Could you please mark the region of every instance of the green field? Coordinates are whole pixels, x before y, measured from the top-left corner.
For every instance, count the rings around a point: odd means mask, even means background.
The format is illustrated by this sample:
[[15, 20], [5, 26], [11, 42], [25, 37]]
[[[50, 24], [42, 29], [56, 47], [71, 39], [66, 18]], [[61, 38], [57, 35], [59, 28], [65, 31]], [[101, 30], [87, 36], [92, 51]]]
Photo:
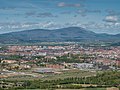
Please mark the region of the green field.
[[[36, 90], [106, 90], [106, 88], [85, 88], [83, 89], [33, 89]], [[23, 90], [34, 90], [32, 89], [22, 89]], [[18, 90], [19, 90], [19, 89], [18, 88]], [[20, 90], [21, 90], [21, 89], [20, 89]]]
[[45, 77], [41, 79], [44, 80], [49, 80], [62, 79], [72, 77], [87, 77], [96, 75], [96, 72], [92, 72], [79, 70], [78, 69], [74, 69], [72, 70], [62, 71], [62, 73], [61, 74], [57, 74], [45, 75]]
[[76, 69], [71, 70], [61, 71], [63, 73], [59, 74], [40, 74], [36, 73], [37, 76], [38, 74], [38, 77], [34, 77], [26, 75], [20, 76], [22, 75], [18, 76], [14, 76], [6, 78], [3, 79], [10, 81], [8, 80], [12, 81], [17, 80], [18, 81], [31, 80], [39, 80], [37, 79], [46, 80], [51, 80], [62, 79], [72, 77], [83, 77], [87, 76], [85, 77], [92, 76], [96, 75], [96, 72], [83, 71]]
[[86, 88], [84, 89], [55, 89], [58, 90], [106, 90], [106, 88]]

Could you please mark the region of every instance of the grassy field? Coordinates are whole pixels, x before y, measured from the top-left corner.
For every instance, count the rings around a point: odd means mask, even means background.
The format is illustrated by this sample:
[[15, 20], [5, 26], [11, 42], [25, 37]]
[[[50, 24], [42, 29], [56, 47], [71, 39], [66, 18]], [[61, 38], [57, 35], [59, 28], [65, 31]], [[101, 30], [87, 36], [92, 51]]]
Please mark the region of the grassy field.
[[119, 88], [111, 87], [109, 88], [90, 88], [78, 89], [55, 89], [58, 90], [119, 90]]
[[51, 80], [58, 79], [62, 79], [70, 77], [85, 77], [86, 76], [87, 77], [96, 75], [96, 72], [82, 71], [77, 69], [73, 69], [73, 70], [62, 71], [62, 73], [61, 74], [57, 74], [45, 75], [45, 77], [41, 79], [44, 80]]
[[[36, 90], [108, 90], [105, 88], [85, 88], [83, 89], [33, 89]], [[32, 89], [22, 89], [23, 90], [34, 90]], [[19, 89], [18, 88], [18, 90], [19, 90]], [[21, 89], [20, 89], [20, 90], [21, 90]]]
[[[33, 89], [36, 90], [108, 90], [105, 88], [85, 88], [83, 89]], [[23, 90], [34, 90], [32, 89], [22, 89]], [[18, 88], [18, 90], [19, 90], [19, 89]], [[21, 89], [20, 89], [20, 90], [21, 90]]]
[[87, 76], [85, 77], [96, 75], [96, 73], [95, 72], [83, 71], [76, 69], [71, 70], [61, 71], [63, 73], [59, 74], [40, 74], [36, 73], [36, 75], [39, 77], [28, 76], [30, 75], [24, 76], [26, 75], [21, 76], [20, 74], [20, 76], [16, 76], [5, 78], [3, 79], [13, 81], [15, 80], [19, 81], [26, 80], [39, 80], [37, 79], [45, 80], [49, 80], [62, 79], [70, 77], [83, 77]]

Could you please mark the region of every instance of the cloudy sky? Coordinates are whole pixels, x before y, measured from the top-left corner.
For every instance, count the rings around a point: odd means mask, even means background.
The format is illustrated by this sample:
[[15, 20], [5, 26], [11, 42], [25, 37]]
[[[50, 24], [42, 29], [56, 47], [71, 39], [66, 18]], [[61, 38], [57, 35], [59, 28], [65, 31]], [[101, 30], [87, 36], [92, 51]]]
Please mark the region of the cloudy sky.
[[32, 29], [36, 29], [40, 28], [45, 29], [54, 29], [59, 28], [70, 27], [74, 26], [86, 28], [88, 30], [90, 30], [99, 33], [106, 33], [115, 34], [120, 33], [120, 0], [0, 0], [0, 33], [6, 33], [16, 31]]

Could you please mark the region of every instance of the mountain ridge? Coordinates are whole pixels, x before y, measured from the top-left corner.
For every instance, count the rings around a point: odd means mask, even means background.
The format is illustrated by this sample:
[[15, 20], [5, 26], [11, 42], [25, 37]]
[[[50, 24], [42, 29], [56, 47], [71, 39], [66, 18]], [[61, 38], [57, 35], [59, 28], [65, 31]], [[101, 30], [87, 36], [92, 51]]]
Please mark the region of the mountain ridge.
[[0, 34], [0, 43], [20, 43], [29, 42], [27, 43], [31, 42], [29, 43], [42, 42], [57, 42], [72, 41], [78, 42], [85, 41], [119, 41], [120, 37], [120, 34], [113, 35], [107, 34], [103, 33], [105, 34], [98, 34], [94, 32], [90, 31], [80, 27], [67, 27], [69, 28], [64, 28], [51, 30], [45, 29], [37, 29], [29, 30], [14, 32], [4, 34]]

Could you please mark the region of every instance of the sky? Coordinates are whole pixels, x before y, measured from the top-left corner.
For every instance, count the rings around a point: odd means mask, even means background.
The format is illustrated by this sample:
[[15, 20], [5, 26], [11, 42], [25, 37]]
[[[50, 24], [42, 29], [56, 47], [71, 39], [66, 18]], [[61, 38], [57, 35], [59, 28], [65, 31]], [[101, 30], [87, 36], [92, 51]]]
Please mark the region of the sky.
[[81, 27], [87, 29], [85, 30], [90, 30], [97, 33], [103, 33], [116, 34], [120, 33], [120, 0], [0, 0], [0, 34], [4, 33], [13, 32], [24, 30], [39, 29], [47, 29], [51, 30], [56, 29], [68, 27]]

